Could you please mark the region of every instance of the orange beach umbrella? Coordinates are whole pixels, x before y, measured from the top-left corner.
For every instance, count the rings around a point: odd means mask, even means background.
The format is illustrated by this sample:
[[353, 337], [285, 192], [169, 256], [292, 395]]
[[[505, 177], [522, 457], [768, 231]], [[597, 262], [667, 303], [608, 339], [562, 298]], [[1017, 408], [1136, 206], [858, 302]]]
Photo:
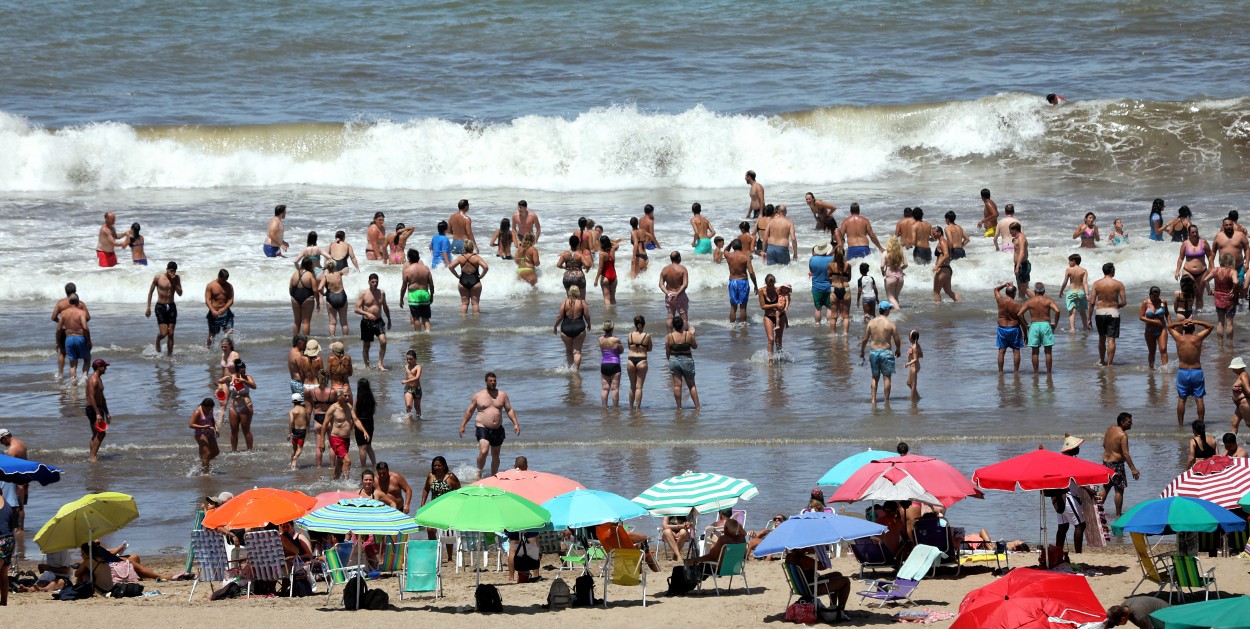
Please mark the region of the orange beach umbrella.
[[270, 488], [255, 488], [241, 493], [207, 514], [202, 523], [203, 527], [213, 529], [224, 527], [235, 529], [257, 528], [273, 524], [281, 524], [292, 521], [309, 513], [316, 505], [316, 499], [302, 493]]

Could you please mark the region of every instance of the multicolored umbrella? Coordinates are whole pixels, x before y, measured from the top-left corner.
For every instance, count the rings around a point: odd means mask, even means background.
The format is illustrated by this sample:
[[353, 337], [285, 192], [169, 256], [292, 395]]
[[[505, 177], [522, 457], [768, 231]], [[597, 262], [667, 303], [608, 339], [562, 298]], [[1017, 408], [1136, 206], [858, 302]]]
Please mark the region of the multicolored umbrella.
[[543, 503], [542, 507], [549, 512], [552, 525], [557, 530], [586, 527], [612, 522], [617, 522], [647, 515], [647, 511], [637, 504], [621, 496], [610, 492], [584, 489], [578, 489], [555, 497]]
[[712, 473], [696, 473], [688, 471], [654, 485], [632, 500], [655, 516], [685, 516], [693, 509], [699, 513], [706, 513], [731, 507], [741, 500], [749, 500], [759, 494], [757, 488], [748, 481]]
[[1250, 629], [1250, 597], [1244, 596], [1230, 597], [1174, 606], [1158, 610], [1150, 614], [1154, 626], [1163, 629]]
[[1161, 493], [1161, 497], [1184, 496], [1203, 499], [1229, 509], [1236, 508], [1240, 498], [1250, 492], [1250, 459], [1242, 458], [1235, 459], [1225, 456], [1218, 456], [1197, 463], [1169, 483]]
[[998, 580], [968, 593], [960, 604], [958, 615], [949, 629], [1051, 629], [1055, 627], [1073, 627], [1073, 624], [1051, 624], [1049, 617], [1061, 618], [1079, 624], [1104, 620], [1107, 614], [1084, 576], [1029, 568], [1016, 568]]
[[495, 487], [523, 497], [535, 503], [541, 504], [559, 495], [575, 490], [584, 488], [580, 483], [559, 475], [531, 470], [510, 469], [478, 481], [472, 485]]
[[85, 543], [89, 543], [102, 536], [119, 530], [139, 516], [133, 496], [115, 492], [106, 492], [87, 495], [62, 506], [58, 511], [36, 534], [35, 541], [46, 554], [78, 548]]
[[317, 500], [302, 493], [269, 488], [255, 488], [243, 492], [207, 513], [202, 523], [203, 527], [213, 529], [224, 527], [232, 529], [246, 529], [263, 527], [273, 524], [284, 524], [307, 514], [315, 508]]
[[494, 487], [468, 486], [445, 494], [421, 507], [414, 518], [419, 525], [440, 529], [480, 532], [524, 531], [544, 526], [550, 519], [550, 513], [539, 505], [523, 497]]
[[897, 456], [895, 452], [876, 450], [868, 450], [849, 456], [841, 461], [829, 470], [817, 481], [817, 485], [837, 487], [841, 485], [853, 474], [866, 464], [881, 459]]
[[1186, 497], [1172, 497], [1151, 500], [1140, 503], [1118, 518], [1111, 526], [1113, 533], [1120, 536], [1125, 531], [1154, 535], [1181, 532], [1214, 532], [1218, 530], [1229, 532], [1246, 530], [1247, 522], [1227, 509], [1209, 501]]
[[983, 494], [959, 471], [943, 461], [930, 457], [915, 455], [906, 455], [887, 458], [868, 463], [855, 472], [830, 498], [829, 502], [854, 502], [862, 500], [887, 501], [899, 501], [908, 500], [949, 507], [962, 499], [970, 497], [983, 498]]
[[295, 523], [307, 530], [343, 534], [353, 533], [359, 535], [402, 535], [417, 532], [421, 528], [412, 517], [379, 501], [366, 498], [345, 499], [317, 510], [297, 519]]
[[59, 481], [62, 471], [55, 467], [41, 463], [0, 454], [0, 482], [26, 483], [37, 482], [43, 486]]
[[756, 557], [763, 557], [796, 549], [820, 546], [882, 534], [888, 529], [884, 526], [858, 518], [838, 515], [826, 512], [807, 512], [791, 517], [780, 524], [763, 539], [753, 552]]

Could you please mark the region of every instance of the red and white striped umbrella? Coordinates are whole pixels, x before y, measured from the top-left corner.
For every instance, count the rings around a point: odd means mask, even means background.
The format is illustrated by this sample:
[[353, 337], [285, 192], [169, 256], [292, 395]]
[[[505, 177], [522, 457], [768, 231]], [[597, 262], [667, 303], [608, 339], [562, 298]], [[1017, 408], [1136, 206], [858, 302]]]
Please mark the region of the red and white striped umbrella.
[[1185, 496], [1207, 500], [1229, 509], [1237, 508], [1239, 499], [1250, 491], [1250, 459], [1243, 458], [1233, 459], [1226, 456], [1218, 456], [1200, 462], [1170, 482], [1161, 494], [1161, 497]]

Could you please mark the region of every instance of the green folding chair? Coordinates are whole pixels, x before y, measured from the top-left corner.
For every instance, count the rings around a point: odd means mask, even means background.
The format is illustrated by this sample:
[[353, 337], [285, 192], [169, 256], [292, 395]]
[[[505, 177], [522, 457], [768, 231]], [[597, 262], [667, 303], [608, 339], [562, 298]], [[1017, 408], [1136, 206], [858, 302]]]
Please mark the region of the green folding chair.
[[1209, 600], [1213, 591], [1218, 599], [1219, 597], [1218, 587], [1214, 574], [1216, 568], [1212, 567], [1203, 573], [1199, 560], [1195, 557], [1186, 555], [1172, 555], [1173, 564], [1170, 573], [1174, 590], [1179, 593], [1181, 588], [1188, 589], [1191, 596], [1197, 590], [1202, 590], [1205, 595], [1204, 600]]
[[[750, 595], [749, 586], [745, 572], [747, 546], [746, 543], [728, 544], [722, 547], [719, 560], [715, 562], [704, 562], [704, 564], [713, 567], [714, 571], [710, 572], [716, 594], [720, 596], [718, 577], [729, 577], [728, 590], [732, 590], [732, 581], [735, 576], [742, 576], [746, 593]], [[699, 580], [698, 590], [702, 590], [703, 580]]]
[[574, 570], [579, 566], [584, 573], [591, 572], [590, 561], [606, 562], [607, 555], [601, 546], [594, 544], [587, 546], [581, 542], [573, 542], [570, 547], [569, 554], [560, 556], [561, 564], [557, 571], [557, 578], [564, 569]]
[[405, 546], [403, 568], [400, 574], [400, 599], [403, 600], [405, 593], [416, 593], [433, 592], [436, 599], [443, 595], [442, 589], [440, 544], [439, 540], [409, 540]]

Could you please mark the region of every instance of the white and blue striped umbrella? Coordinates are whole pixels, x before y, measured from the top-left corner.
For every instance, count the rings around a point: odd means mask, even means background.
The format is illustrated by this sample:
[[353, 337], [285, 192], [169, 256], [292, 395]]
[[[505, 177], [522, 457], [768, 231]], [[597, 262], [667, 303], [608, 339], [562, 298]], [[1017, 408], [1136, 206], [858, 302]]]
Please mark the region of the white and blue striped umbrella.
[[400, 535], [417, 532], [421, 528], [413, 517], [379, 501], [366, 498], [344, 499], [316, 510], [296, 520], [296, 524], [311, 531], [345, 534], [352, 533], [360, 535]]
[[687, 472], [657, 483], [632, 500], [655, 516], [668, 516], [687, 515], [692, 508], [701, 514], [732, 507], [740, 500], [749, 500], [759, 494], [757, 488], [748, 481], [717, 474]]

